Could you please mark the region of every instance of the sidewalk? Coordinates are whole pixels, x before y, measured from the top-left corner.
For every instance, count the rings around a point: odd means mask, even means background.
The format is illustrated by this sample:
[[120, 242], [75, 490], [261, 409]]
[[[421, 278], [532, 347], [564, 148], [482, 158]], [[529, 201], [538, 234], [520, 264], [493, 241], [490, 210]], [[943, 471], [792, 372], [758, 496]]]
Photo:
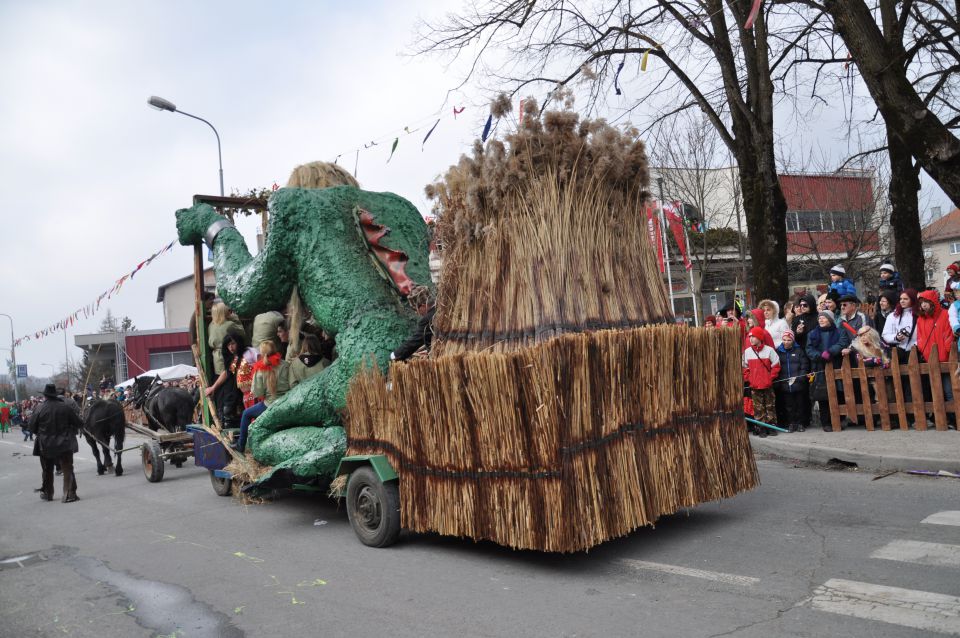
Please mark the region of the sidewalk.
[[781, 434], [775, 437], [761, 438], [751, 435], [750, 439], [755, 453], [766, 454], [788, 459], [824, 465], [832, 459], [856, 463], [859, 469], [870, 471], [900, 471], [915, 470], [960, 472], [960, 432], [952, 430], [942, 432], [933, 430], [923, 431], [878, 430], [872, 431], [854, 427], [841, 432], [824, 432], [821, 428], [809, 429], [803, 433]]

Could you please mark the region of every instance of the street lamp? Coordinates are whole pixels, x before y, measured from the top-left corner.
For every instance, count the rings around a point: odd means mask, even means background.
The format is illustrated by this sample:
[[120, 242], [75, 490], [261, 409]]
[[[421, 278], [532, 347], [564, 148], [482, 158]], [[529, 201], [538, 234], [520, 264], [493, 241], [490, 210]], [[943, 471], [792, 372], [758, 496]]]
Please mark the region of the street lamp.
[[17, 375], [17, 368], [15, 351], [13, 319], [10, 315], [4, 313], [0, 313], [0, 316], [6, 317], [10, 321], [11, 344], [11, 353], [13, 366], [14, 368], [13, 383], [15, 394], [15, 402], [19, 403], [19, 399]]
[[50, 367], [51, 369], [51, 373], [50, 378], [52, 382], [55, 375], [55, 368], [53, 364], [46, 363], [42, 363], [41, 365]]
[[207, 124], [214, 131], [217, 141], [218, 153], [220, 191], [221, 196], [224, 196], [222, 160], [219, 134], [213, 125], [208, 121], [202, 118], [177, 109], [176, 105], [166, 99], [156, 96], [151, 96], [147, 102], [150, 106], [159, 110], [179, 113]]

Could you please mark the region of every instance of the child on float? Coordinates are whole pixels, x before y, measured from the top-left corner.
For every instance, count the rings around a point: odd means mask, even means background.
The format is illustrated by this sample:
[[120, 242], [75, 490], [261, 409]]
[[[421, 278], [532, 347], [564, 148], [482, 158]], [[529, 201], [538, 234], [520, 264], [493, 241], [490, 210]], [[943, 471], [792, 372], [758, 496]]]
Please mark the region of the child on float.
[[241, 453], [245, 450], [245, 446], [250, 423], [290, 389], [289, 377], [290, 367], [289, 363], [282, 359], [273, 341], [262, 341], [259, 347], [261, 357], [253, 367], [254, 373], [252, 385], [252, 395], [263, 400], [244, 410], [241, 417], [239, 441], [237, 448]]

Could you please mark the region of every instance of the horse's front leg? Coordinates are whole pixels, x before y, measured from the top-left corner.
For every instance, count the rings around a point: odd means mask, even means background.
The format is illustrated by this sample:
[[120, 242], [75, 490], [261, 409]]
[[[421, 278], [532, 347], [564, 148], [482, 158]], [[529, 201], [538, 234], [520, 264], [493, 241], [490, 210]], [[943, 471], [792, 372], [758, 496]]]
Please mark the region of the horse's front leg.
[[85, 438], [87, 442], [90, 446], [97, 465], [97, 471], [98, 475], [103, 475], [106, 470], [101, 460], [101, 456], [100, 456], [96, 441], [91, 438], [90, 436], [85, 433]]
[[115, 475], [120, 477], [123, 473], [122, 463], [121, 461], [122, 451], [124, 444], [124, 438], [122, 434], [119, 437], [115, 435], [114, 439], [116, 448], [116, 458]]

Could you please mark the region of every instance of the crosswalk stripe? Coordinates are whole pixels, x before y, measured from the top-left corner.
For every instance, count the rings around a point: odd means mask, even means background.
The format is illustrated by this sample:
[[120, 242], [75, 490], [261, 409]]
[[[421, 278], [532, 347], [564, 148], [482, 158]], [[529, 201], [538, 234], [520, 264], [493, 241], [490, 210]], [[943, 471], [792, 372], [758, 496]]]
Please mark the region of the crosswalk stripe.
[[934, 566], [952, 567], [953, 568], [960, 567], [960, 545], [954, 545], [907, 540], [896, 540], [870, 554], [872, 558], [876, 558]]
[[809, 603], [814, 608], [822, 611], [909, 627], [926, 631], [932, 631], [960, 636], [960, 598], [936, 593], [878, 585], [841, 579], [831, 579], [816, 589]]
[[758, 578], [704, 570], [673, 565], [630, 559], [620, 559], [615, 562], [631, 568], [685, 576], [742, 586], [751, 586], [759, 582]]
[[960, 511], [942, 511], [929, 516], [922, 521], [921, 522], [925, 524], [932, 524], [945, 525], [960, 526]]

